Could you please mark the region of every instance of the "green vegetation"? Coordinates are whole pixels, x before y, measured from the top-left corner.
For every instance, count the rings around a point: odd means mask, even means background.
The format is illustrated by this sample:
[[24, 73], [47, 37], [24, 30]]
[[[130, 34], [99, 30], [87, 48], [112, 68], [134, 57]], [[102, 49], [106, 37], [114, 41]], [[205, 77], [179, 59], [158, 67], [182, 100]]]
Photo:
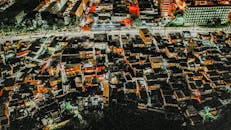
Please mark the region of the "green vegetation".
[[211, 108], [208, 106], [204, 107], [204, 108], [201, 112], [201, 116], [202, 116], [204, 123], [206, 121], [210, 121], [211, 120], [212, 121], [217, 119], [217, 116], [215, 116], [211, 113], [210, 112]]

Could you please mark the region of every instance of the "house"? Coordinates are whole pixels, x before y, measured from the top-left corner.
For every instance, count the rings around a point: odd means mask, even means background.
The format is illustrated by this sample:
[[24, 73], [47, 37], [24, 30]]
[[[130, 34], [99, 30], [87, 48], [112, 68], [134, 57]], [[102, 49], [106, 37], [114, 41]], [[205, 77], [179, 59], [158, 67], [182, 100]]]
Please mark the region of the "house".
[[145, 29], [141, 29], [139, 30], [139, 34], [141, 38], [145, 44], [150, 44], [152, 41], [152, 35], [146, 27]]

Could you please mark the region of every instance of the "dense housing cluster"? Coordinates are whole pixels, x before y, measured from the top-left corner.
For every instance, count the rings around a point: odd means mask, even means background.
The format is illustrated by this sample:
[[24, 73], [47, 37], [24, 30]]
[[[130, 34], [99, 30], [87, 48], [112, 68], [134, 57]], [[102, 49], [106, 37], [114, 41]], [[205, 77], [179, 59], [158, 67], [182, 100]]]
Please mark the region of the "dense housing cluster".
[[62, 30], [69, 30], [79, 29], [96, 31], [94, 30], [112, 30], [127, 29], [135, 27], [145, 27], [168, 26], [218, 26], [223, 25], [227, 26], [231, 22], [230, 1], [228, 0], [177, 0], [36, 0], [32, 1], [28, 0], [21, 1], [17, 0], [4, 0], [0, 2], [0, 18], [2, 27], [1, 29], [4, 34], [13, 33], [22, 33], [26, 31]]
[[63, 18], [64, 22], [66, 25], [71, 23], [71, 21], [80, 21], [80, 26], [86, 29], [93, 24], [94, 28], [98, 26], [105, 26], [105, 28], [111, 27], [113, 26], [114, 27], [124, 25], [122, 26], [132, 25], [132, 23], [128, 21], [125, 20], [127, 20], [134, 16], [138, 17], [140, 16], [143, 21], [148, 23], [152, 25], [155, 21], [155, 17], [158, 20], [160, 15], [158, 10], [157, 1], [153, 1], [149, 0], [150, 1], [121, 0], [117, 1], [111, 0], [99, 1], [101, 0], [69, 0], [71, 1], [65, 0], [58, 1], [54, 0], [48, 0], [44, 2], [42, 2], [36, 7], [34, 11], [37, 12], [42, 12], [40, 13], [48, 12], [52, 14], [55, 14], [59, 16], [59, 18]]
[[231, 33], [219, 32], [199, 33], [194, 37], [189, 31], [177, 32], [173, 32], [166, 35], [158, 33], [153, 34], [147, 29], [142, 29], [132, 34], [113, 34], [95, 33], [94, 35], [70, 37], [64, 36], [55, 36], [43, 37], [28, 41], [24, 40], [19, 40], [7, 41], [1, 45], [0, 76], [0, 85], [1, 89], [0, 94], [1, 103], [0, 123], [1, 129], [7, 128], [13, 124], [22, 129], [26, 125], [22, 125], [24, 121], [33, 120], [33, 128], [41, 128], [54, 129], [66, 125], [72, 121], [78, 122], [77, 126], [86, 125], [89, 113], [93, 112], [100, 116], [103, 108], [109, 104], [114, 103], [137, 109], [163, 113], [169, 119], [183, 120], [189, 124], [196, 125], [206, 121], [213, 120], [219, 118], [219, 114], [226, 104], [230, 103], [230, 89]]

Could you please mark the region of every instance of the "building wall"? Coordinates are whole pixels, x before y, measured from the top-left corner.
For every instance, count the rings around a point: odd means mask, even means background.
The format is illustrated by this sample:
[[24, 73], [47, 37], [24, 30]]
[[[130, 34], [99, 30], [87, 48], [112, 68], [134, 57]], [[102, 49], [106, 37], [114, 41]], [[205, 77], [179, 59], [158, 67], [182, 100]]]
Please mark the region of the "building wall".
[[172, 2], [174, 2], [174, 0], [161, 0], [159, 1], [160, 5], [161, 16], [164, 17], [168, 16], [169, 9]]

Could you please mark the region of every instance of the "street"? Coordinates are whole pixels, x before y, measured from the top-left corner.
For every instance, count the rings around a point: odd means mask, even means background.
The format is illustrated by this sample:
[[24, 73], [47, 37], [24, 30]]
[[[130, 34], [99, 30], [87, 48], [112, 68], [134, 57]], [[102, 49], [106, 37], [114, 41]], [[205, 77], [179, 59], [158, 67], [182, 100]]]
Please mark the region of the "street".
[[[18, 34], [6, 36], [0, 35], [1, 39], [0, 42], [3, 43], [8, 40], [8, 41], [24, 39], [25, 40], [30, 40], [35, 39], [41, 37], [45, 37], [54, 35], [59, 36], [66, 36], [70, 37], [81, 36], [85, 35], [93, 37], [94, 34], [101, 33], [105, 33], [113, 35], [116, 34], [127, 34], [125, 33], [134, 34], [138, 34], [138, 29], [131, 29], [129, 30], [120, 30], [102, 31], [89, 31], [83, 32], [85, 31], [72, 30], [62, 31], [64, 32], [53, 31], [47, 30], [49, 31], [31, 33], [25, 34]], [[231, 29], [229, 28], [206, 28], [182, 27], [153, 27], [148, 29], [153, 33], [151, 34], [157, 33], [166, 34], [170, 32], [175, 32], [190, 31], [192, 35], [193, 36], [194, 36], [199, 32], [203, 33], [204, 32], [220, 31], [231, 32]]]

